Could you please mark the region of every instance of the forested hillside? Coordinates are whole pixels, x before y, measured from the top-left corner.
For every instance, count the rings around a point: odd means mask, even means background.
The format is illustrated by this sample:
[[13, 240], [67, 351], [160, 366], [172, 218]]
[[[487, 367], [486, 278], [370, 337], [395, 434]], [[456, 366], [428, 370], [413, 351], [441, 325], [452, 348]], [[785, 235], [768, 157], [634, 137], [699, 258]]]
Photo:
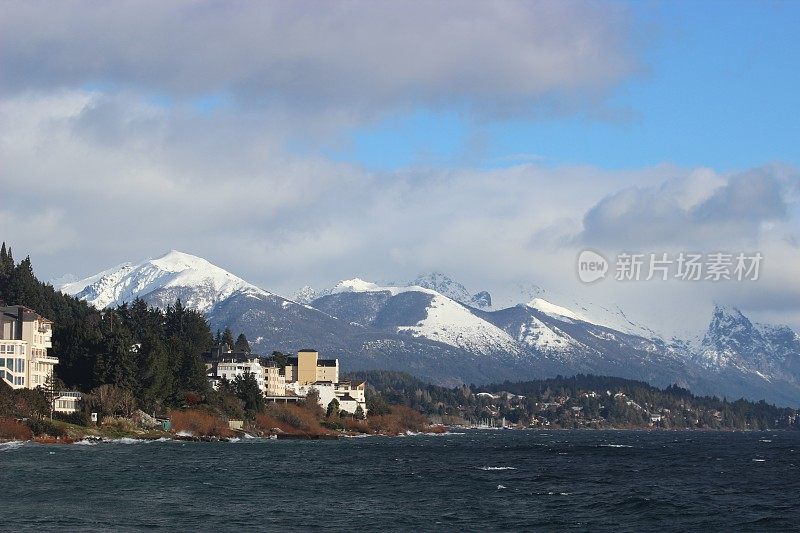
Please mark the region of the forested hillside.
[[149, 412], [165, 406], [183, 403], [186, 393], [205, 394], [208, 388], [201, 356], [211, 345], [212, 335], [204, 317], [200, 313], [185, 309], [179, 300], [163, 311], [148, 307], [141, 299], [101, 313], [85, 303], [56, 291], [52, 286], [37, 280], [29, 257], [15, 264], [12, 250], [3, 243], [0, 249], [0, 299], [10, 305], [25, 305], [54, 322], [52, 354], [60, 359], [55, 373], [67, 388], [89, 391], [105, 384], [115, 385], [133, 394], [139, 406]]
[[800, 429], [800, 417], [797, 410], [776, 407], [767, 403], [693, 396], [688, 390], [674, 386], [660, 389], [643, 382], [607, 376], [580, 375], [514, 383], [509, 382], [478, 387], [474, 385], [448, 388], [427, 384], [405, 373], [386, 371], [351, 372], [348, 378], [367, 381], [371, 399], [367, 407], [378, 408], [385, 402], [406, 405], [448, 423], [500, 425], [503, 419], [509, 424], [569, 428], [588, 427], [593, 428], [614, 427], [692, 429]]

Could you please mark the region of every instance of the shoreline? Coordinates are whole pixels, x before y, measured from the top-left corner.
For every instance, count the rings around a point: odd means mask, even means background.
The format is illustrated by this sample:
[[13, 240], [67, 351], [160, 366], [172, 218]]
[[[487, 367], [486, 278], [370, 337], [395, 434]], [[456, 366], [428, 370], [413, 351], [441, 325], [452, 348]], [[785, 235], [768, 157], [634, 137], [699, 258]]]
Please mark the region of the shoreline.
[[512, 431], [575, 432], [587, 433], [594, 432], [617, 432], [621, 433], [632, 432], [661, 433], [788, 433], [792, 430], [782, 429], [723, 429], [701, 428], [538, 428], [489, 428], [450, 426], [445, 431], [421, 432], [409, 431], [397, 434], [375, 433], [309, 434], [300, 434], [286, 433], [263, 435], [254, 435], [244, 432], [233, 437], [181, 435], [167, 433], [146, 435], [136, 434], [107, 436], [87, 435], [80, 437], [36, 437], [24, 440], [10, 439], [0, 439], [0, 445], [29, 443], [47, 445], [92, 445], [108, 443], [157, 442], [202, 442], [206, 443], [219, 442], [235, 443], [244, 440], [334, 440], [356, 438], [377, 437], [396, 438], [414, 436], [436, 436], [459, 435], [467, 431], [473, 432], [482, 431]]

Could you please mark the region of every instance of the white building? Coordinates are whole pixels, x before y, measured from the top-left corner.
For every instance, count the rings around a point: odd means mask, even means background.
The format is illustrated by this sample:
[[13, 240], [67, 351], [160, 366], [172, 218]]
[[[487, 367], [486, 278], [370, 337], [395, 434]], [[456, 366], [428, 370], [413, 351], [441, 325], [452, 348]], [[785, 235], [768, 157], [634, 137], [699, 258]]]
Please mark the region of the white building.
[[319, 395], [319, 404], [326, 409], [333, 399], [336, 399], [339, 405], [339, 410], [354, 415], [360, 406], [364, 415], [368, 414], [365, 399], [365, 382], [352, 383], [348, 382], [333, 383], [329, 381], [318, 381], [313, 383], [306, 383], [294, 382], [286, 384], [286, 391], [294, 394], [298, 396], [305, 397], [312, 389], [316, 389]]
[[242, 376], [249, 373], [254, 375], [259, 388], [263, 394], [266, 390], [266, 385], [265, 376], [260, 362], [258, 358], [253, 358], [242, 361], [230, 360], [223, 360], [217, 363], [216, 377], [232, 382], [238, 376]]
[[48, 349], [52, 348], [52, 322], [30, 309], [23, 306], [12, 306], [0, 307], [0, 379], [15, 389], [27, 388], [31, 389], [45, 385], [49, 377], [53, 376], [54, 366], [58, 363], [58, 359], [48, 355]]
[[340, 410], [353, 414], [360, 408], [366, 416], [365, 383], [339, 382], [339, 359], [320, 359], [317, 350], [300, 350], [296, 357], [288, 357], [286, 366], [281, 367], [273, 361], [266, 361], [248, 354], [234, 353], [226, 346], [213, 348], [207, 357], [207, 376], [212, 387], [216, 390], [222, 378], [232, 382], [236, 377], [249, 372], [255, 375], [259, 388], [269, 401], [295, 401], [306, 396], [313, 387], [319, 392], [321, 406], [326, 409], [334, 398], [339, 402]]
[[82, 399], [82, 395], [80, 392], [68, 391], [59, 391], [53, 400], [53, 405], [54, 411], [58, 413], [71, 414], [80, 411], [80, 404]]

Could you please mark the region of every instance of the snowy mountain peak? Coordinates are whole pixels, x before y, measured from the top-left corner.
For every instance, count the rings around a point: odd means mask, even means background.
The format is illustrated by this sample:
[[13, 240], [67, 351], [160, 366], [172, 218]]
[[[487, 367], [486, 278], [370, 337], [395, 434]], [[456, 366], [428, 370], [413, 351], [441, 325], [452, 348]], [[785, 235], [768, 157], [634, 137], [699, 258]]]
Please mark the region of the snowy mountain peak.
[[161, 270], [169, 272], [180, 272], [191, 269], [198, 270], [222, 270], [212, 264], [205, 259], [189, 254], [175, 250], [171, 250], [159, 257], [149, 259], [149, 262]]
[[307, 285], [305, 285], [295, 294], [292, 300], [298, 303], [308, 305], [316, 299], [326, 295], [330, 294], [330, 290], [319, 290]]
[[376, 284], [371, 282], [366, 281], [360, 278], [352, 278], [354, 279], [342, 280], [336, 284], [331, 291], [331, 293], [356, 292], [371, 292], [380, 291], [384, 289]]
[[434, 291], [460, 303], [474, 307], [483, 309], [487, 309], [491, 307], [491, 297], [489, 293], [485, 291], [481, 291], [473, 295], [466, 289], [464, 285], [454, 280], [443, 273], [434, 271], [426, 274], [421, 274], [407, 285], [426, 288]]
[[99, 308], [103, 308], [131, 301], [138, 296], [159, 307], [164, 307], [179, 298], [189, 307], [205, 312], [215, 304], [235, 293], [247, 291], [263, 295], [267, 293], [202, 258], [174, 250], [163, 255], [135, 264], [125, 263], [85, 279], [58, 287], [61, 291], [75, 296]]
[[591, 323], [589, 319], [564, 307], [559, 306], [548, 301], [542, 298], [537, 297], [532, 300], [526, 305], [531, 308], [535, 309], [548, 315], [557, 318], [565, 318]]
[[472, 296], [462, 284], [454, 280], [448, 276], [439, 272], [432, 272], [427, 274], [420, 274], [415, 280], [411, 281], [408, 285], [427, 288], [435, 291], [453, 300], [464, 303], [470, 303]]

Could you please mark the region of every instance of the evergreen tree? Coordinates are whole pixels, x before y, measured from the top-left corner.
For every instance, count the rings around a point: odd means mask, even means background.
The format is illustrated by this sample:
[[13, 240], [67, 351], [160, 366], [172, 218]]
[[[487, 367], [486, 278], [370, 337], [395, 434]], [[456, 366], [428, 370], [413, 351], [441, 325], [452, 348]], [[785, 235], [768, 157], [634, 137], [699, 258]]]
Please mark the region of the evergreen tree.
[[247, 353], [251, 353], [251, 348], [249, 343], [244, 333], [240, 333], [236, 340], [234, 344], [234, 351], [238, 351]]
[[235, 342], [233, 338], [233, 335], [230, 329], [226, 327], [223, 332], [222, 337], [222, 343], [226, 344], [231, 350], [234, 346]]
[[334, 397], [329, 403], [327, 407], [326, 413], [326, 417], [330, 418], [339, 417], [340, 407], [338, 400]]
[[95, 374], [98, 384], [109, 383], [130, 391], [137, 391], [139, 387], [137, 360], [133, 339], [128, 330], [123, 325], [118, 324], [113, 332], [109, 332], [105, 342], [104, 352], [99, 359]]
[[279, 351], [273, 351], [271, 356], [271, 360], [275, 362], [279, 368], [283, 369], [288, 363], [288, 359], [286, 355]]
[[160, 410], [168, 398], [172, 395], [174, 386], [167, 353], [159, 338], [149, 331], [142, 340], [141, 345], [137, 353], [139, 365], [139, 382], [140, 388], [137, 392], [137, 399], [142, 407], [147, 410], [153, 412]]
[[251, 415], [264, 410], [264, 397], [258, 385], [255, 375], [249, 372], [245, 372], [244, 374], [236, 376], [232, 384], [238, 398], [243, 402], [245, 410]]

